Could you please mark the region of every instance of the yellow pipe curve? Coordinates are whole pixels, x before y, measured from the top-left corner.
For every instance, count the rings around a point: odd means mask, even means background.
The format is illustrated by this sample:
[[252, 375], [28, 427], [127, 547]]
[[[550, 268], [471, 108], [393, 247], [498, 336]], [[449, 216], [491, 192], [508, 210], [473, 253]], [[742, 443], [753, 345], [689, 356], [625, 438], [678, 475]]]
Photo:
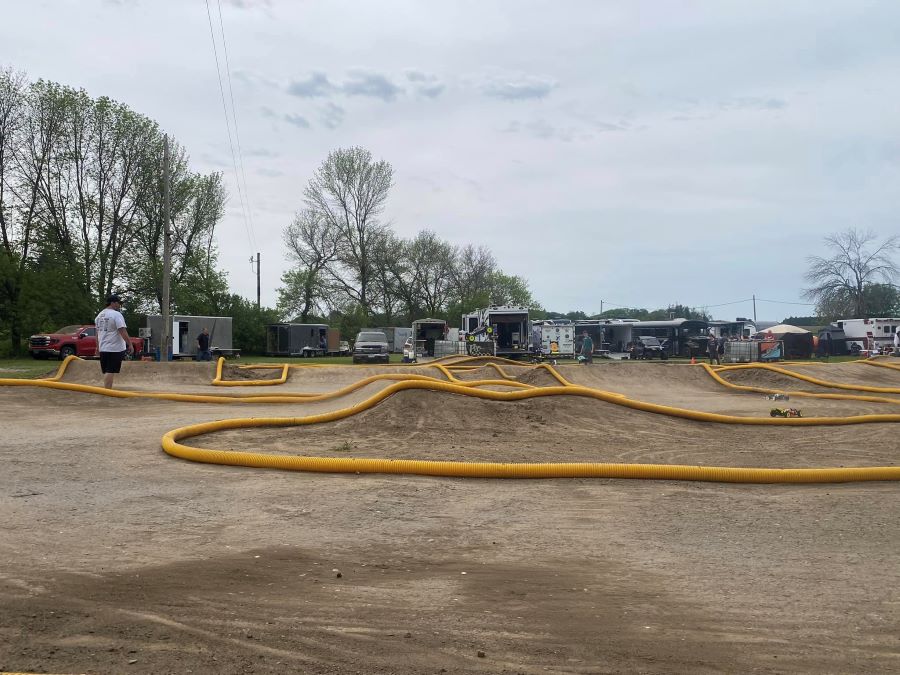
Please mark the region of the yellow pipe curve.
[[[879, 414], [842, 417], [786, 418], [741, 417], [679, 408], [630, 399], [623, 395], [572, 384], [546, 363], [535, 366], [545, 369], [560, 382], [560, 386], [538, 387], [508, 379], [468, 381], [458, 380], [447, 366], [439, 365], [449, 381], [416, 374], [387, 373], [368, 377], [344, 388], [323, 394], [232, 396], [120, 391], [59, 381], [73, 356], [63, 362], [55, 376], [41, 380], [0, 379], [0, 385], [19, 386], [36, 386], [94, 393], [123, 398], [146, 398], [198, 402], [305, 402], [339, 397], [378, 380], [399, 380], [352, 407], [317, 415], [279, 418], [239, 418], [180, 427], [165, 434], [162, 440], [163, 450], [173, 456], [200, 462], [309, 471], [365, 473], [408, 473], [426, 475], [496, 478], [600, 477], [763, 483], [803, 483], [881, 480], [900, 480], [900, 467], [753, 468], [674, 465], [593, 463], [497, 463], [286, 456], [196, 448], [182, 444], [179, 440], [226, 429], [295, 426], [328, 422], [349, 417], [372, 407], [399, 391], [419, 389], [445, 392], [498, 401], [512, 401], [545, 396], [567, 395], [587, 397], [638, 410], [703, 422], [750, 425], [807, 426], [900, 422], [900, 414]], [[893, 399], [837, 394], [813, 394], [806, 391], [790, 394], [896, 403]], [[717, 370], [702, 364], [715, 381], [734, 389], [754, 391], [777, 391], [728, 383], [717, 374]], [[520, 387], [514, 391], [495, 391], [477, 388], [484, 385]], [[216, 379], [221, 381], [222, 361], [217, 366]], [[501, 368], [495, 366], [501, 376], [510, 378]], [[761, 364], [777, 372], [782, 370]], [[281, 376], [286, 379], [286, 365]]]

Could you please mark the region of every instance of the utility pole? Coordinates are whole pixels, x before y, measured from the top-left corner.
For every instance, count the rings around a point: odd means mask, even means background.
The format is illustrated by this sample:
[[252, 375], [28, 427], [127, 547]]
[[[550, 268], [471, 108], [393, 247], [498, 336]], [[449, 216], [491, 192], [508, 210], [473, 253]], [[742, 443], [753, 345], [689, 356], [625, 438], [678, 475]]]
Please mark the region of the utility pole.
[[600, 314], [602, 318], [603, 311], [603, 308], [604, 302], [601, 298], [601, 310]]
[[[257, 310], [259, 311], [261, 306], [260, 297], [261, 297], [260, 290], [260, 254], [261, 253], [257, 252], [255, 262], [256, 266], [257, 286]], [[251, 269], [253, 269], [254, 261], [253, 255], [250, 258]]]
[[170, 333], [171, 329], [170, 306], [170, 275], [171, 253], [170, 224], [170, 152], [168, 135], [164, 135], [163, 173], [163, 209], [164, 231], [163, 279], [162, 298], [162, 317], [163, 331], [160, 361], [169, 361]]
[[755, 324], [757, 320], [756, 307], [756, 302], [755, 295], [754, 293], [752, 297], [753, 301], [753, 314], [754, 324]]

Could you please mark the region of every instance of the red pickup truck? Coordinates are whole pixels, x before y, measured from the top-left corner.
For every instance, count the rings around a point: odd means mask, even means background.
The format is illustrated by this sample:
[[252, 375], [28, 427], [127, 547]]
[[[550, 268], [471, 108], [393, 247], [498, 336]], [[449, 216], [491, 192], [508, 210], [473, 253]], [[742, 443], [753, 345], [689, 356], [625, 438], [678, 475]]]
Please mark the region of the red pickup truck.
[[[97, 346], [96, 329], [94, 325], [68, 325], [52, 333], [32, 335], [29, 339], [28, 346], [29, 351], [33, 358], [40, 359], [55, 357], [61, 360], [70, 355], [86, 358], [97, 357]], [[134, 349], [134, 356], [139, 357], [143, 347], [143, 338], [132, 337], [131, 341]]]

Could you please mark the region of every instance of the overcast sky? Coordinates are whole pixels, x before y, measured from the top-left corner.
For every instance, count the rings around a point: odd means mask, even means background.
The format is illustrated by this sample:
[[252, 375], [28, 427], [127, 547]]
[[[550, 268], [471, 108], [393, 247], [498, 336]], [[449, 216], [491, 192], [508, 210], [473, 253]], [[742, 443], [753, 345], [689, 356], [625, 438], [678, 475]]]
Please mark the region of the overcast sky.
[[[752, 303], [717, 306], [752, 297], [800, 303], [806, 255], [823, 254], [822, 236], [853, 226], [897, 234], [900, 199], [900, 2], [883, 2], [580, 1], [220, 0], [253, 225], [249, 234], [241, 212], [204, 0], [6, 0], [0, 23], [0, 62], [39, 77], [86, 89], [93, 96], [108, 95], [155, 119], [188, 149], [194, 170], [224, 172], [230, 195], [228, 212], [218, 231], [221, 259], [233, 290], [255, 300], [256, 282], [248, 257], [261, 251], [263, 304], [274, 305], [280, 276], [287, 269], [280, 234], [302, 202], [302, 188], [331, 149], [360, 145], [394, 165], [395, 181], [384, 216], [403, 237], [428, 228], [453, 243], [489, 246], [505, 272], [527, 277], [534, 295], [547, 309], [596, 312], [617, 304], [654, 308], [677, 302], [710, 309], [717, 318], [752, 316]], [[760, 320], [811, 313], [810, 307], [757, 301]], [[222, 69], [217, 0], [210, 0]]]

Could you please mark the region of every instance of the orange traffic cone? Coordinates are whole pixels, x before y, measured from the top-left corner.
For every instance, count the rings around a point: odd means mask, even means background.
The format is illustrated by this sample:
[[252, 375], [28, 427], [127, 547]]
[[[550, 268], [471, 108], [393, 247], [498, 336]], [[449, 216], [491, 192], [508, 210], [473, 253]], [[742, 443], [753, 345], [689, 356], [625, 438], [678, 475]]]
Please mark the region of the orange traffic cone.
[[691, 364], [694, 365], [696, 364], [696, 359], [693, 355], [691, 358]]

